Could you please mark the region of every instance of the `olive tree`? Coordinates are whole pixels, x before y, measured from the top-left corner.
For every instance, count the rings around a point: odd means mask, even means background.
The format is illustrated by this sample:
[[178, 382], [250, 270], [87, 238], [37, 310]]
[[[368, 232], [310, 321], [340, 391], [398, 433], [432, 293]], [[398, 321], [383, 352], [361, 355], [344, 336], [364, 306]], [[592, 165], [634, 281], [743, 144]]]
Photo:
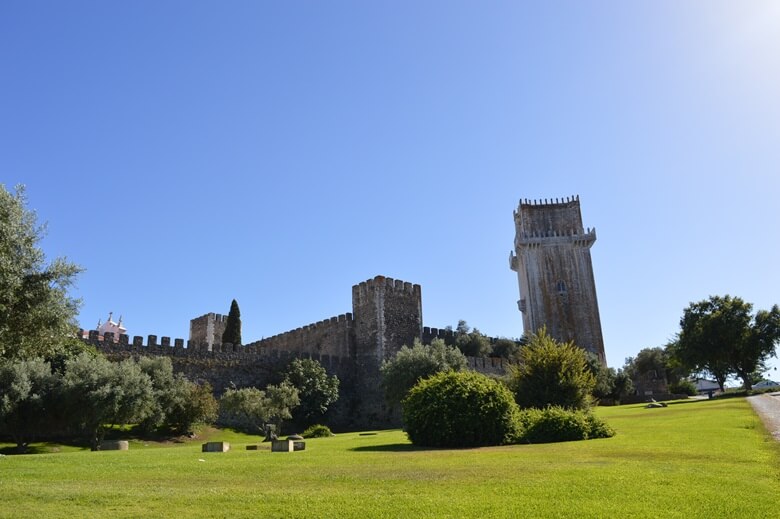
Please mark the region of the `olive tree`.
[[8, 361], [0, 363], [0, 428], [12, 437], [17, 446], [17, 452], [26, 453], [29, 443], [41, 434], [46, 432], [51, 418], [50, 410], [53, 404], [53, 394], [58, 382], [58, 377], [52, 373], [49, 363], [41, 359], [29, 359], [25, 360]]
[[38, 225], [35, 212], [27, 209], [24, 186], [16, 186], [16, 194], [12, 194], [0, 183], [0, 357], [15, 358], [47, 357], [53, 353], [61, 342], [74, 335], [77, 330], [75, 319], [80, 302], [67, 294], [81, 268], [63, 258], [56, 258], [48, 263], [39, 244], [45, 234], [45, 225]]
[[91, 356], [87, 354], [81, 354], [66, 361], [62, 387], [63, 403], [67, 409], [67, 415], [73, 426], [89, 435], [91, 450], [98, 450], [105, 435], [107, 426], [141, 422], [155, 411], [154, 389], [150, 377], [144, 373], [136, 362], [130, 359], [117, 363], [111, 362], [102, 356]]
[[381, 368], [382, 383], [388, 403], [392, 405], [400, 403], [410, 389], [422, 379], [443, 371], [463, 371], [468, 365], [465, 357], [458, 348], [446, 345], [442, 339], [434, 339], [430, 345], [423, 345], [419, 339], [415, 339], [412, 347], [403, 346], [393, 359], [384, 362]]

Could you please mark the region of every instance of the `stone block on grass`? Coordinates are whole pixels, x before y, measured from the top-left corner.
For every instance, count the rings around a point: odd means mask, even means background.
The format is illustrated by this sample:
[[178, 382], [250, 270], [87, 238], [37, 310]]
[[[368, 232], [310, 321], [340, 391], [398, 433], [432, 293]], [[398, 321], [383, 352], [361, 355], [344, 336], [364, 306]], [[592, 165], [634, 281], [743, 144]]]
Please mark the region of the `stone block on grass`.
[[229, 451], [230, 447], [229, 442], [207, 442], [202, 445], [202, 452], [225, 452]]

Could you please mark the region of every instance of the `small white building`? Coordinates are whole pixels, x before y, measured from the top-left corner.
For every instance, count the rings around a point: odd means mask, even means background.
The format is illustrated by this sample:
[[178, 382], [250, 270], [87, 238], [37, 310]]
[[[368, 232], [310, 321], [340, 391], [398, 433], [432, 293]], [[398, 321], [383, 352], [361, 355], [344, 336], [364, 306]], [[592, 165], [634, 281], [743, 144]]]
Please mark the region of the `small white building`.
[[[118, 322], [113, 322], [113, 312], [109, 312], [107, 321], [104, 323], [99, 318], [96, 328], [99, 335], [99, 340], [104, 340], [105, 333], [113, 333], [114, 337], [113, 341], [118, 343], [120, 334], [126, 334], [127, 330], [123, 325], [123, 320], [121, 315]], [[89, 333], [85, 331], [85, 336]]]

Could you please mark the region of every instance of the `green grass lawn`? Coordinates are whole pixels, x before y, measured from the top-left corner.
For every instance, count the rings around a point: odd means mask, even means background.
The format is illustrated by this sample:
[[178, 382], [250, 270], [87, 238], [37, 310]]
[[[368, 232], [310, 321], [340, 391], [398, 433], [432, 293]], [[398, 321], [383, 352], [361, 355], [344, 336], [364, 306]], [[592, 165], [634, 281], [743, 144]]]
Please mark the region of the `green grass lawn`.
[[292, 453], [244, 450], [246, 445], [261, 439], [225, 431], [216, 439], [232, 442], [228, 453], [200, 453], [200, 442], [163, 448], [135, 441], [128, 452], [69, 451], [0, 458], [0, 517], [40, 518], [203, 517], [275, 517], [284, 518], [355, 517], [665, 517], [740, 518], [779, 517], [780, 508], [780, 448], [773, 442], [744, 398], [686, 402], [660, 409], [626, 406], [596, 411], [618, 431], [615, 438], [591, 441], [457, 450], [425, 450], [412, 448], [401, 431], [380, 431], [372, 435], [347, 434], [307, 441], [307, 451]]

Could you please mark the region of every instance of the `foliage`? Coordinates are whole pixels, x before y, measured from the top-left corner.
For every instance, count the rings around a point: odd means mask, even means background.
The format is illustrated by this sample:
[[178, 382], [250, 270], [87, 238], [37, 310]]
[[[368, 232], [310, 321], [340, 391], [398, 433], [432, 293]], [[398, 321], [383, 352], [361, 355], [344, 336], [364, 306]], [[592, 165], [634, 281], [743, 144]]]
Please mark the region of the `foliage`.
[[518, 364], [510, 367], [508, 384], [515, 394], [515, 399], [521, 408], [544, 408], [550, 406], [558, 406], [568, 409], [585, 409], [590, 408], [595, 378], [588, 368], [586, 353], [572, 343], [560, 343], [547, 334], [546, 329], [542, 328], [537, 333], [530, 336], [528, 344], [521, 350]]
[[521, 348], [524, 343], [523, 340], [517, 341], [506, 338], [500, 338], [492, 344], [492, 349], [491, 356], [501, 358], [512, 360], [517, 357]]
[[470, 330], [465, 320], [460, 320], [457, 327], [457, 333], [455, 341], [455, 345], [465, 356], [478, 357], [486, 357], [491, 354], [492, 348], [489, 339], [476, 328]]
[[0, 183], [0, 357], [19, 358], [45, 357], [53, 353], [57, 346], [68, 337], [75, 335], [77, 328], [75, 319], [80, 301], [68, 297], [67, 292], [81, 268], [63, 258], [57, 258], [47, 265], [44, 253], [38, 245], [45, 234], [45, 225], [38, 226], [34, 212], [25, 208], [26, 200], [23, 186], [17, 186], [15, 196], [10, 193]]
[[623, 369], [618, 369], [613, 380], [613, 390], [611, 397], [615, 402], [619, 402], [626, 396], [633, 394], [634, 390], [633, 384], [631, 379]]
[[684, 379], [669, 385], [669, 392], [673, 394], [677, 394], [679, 395], [684, 394], [690, 396], [694, 396], [698, 394], [697, 390], [694, 383], [689, 380]]
[[404, 345], [392, 360], [384, 362], [381, 368], [382, 382], [387, 400], [392, 405], [400, 403], [414, 385], [422, 379], [443, 371], [462, 371], [468, 366], [465, 356], [455, 347], [447, 346], [442, 339], [434, 339], [430, 345], [424, 345], [416, 338], [411, 349]]
[[234, 345], [238, 345], [242, 344], [240, 310], [237, 301], [233, 298], [227, 318], [225, 328], [222, 337], [222, 343], [229, 343]]
[[740, 298], [727, 296], [712, 296], [706, 300], [690, 304], [685, 310], [680, 322], [681, 331], [677, 341], [672, 347], [675, 357], [681, 365], [692, 370], [705, 371], [715, 377], [722, 389], [728, 375], [735, 374], [742, 379], [745, 389], [750, 389], [753, 375], [756, 371], [762, 370], [767, 359], [775, 354], [776, 345], [780, 339], [780, 309], [776, 304], [769, 311], [761, 310], [752, 316], [752, 304], [747, 303]]
[[265, 424], [271, 423], [277, 426], [276, 430], [281, 431], [281, 422], [292, 417], [291, 410], [299, 405], [300, 401], [297, 390], [288, 383], [284, 382], [278, 385], [268, 385], [264, 391], [254, 387], [236, 389], [228, 389], [222, 396], [220, 400], [220, 409], [226, 421], [232, 425], [242, 427], [259, 434], [263, 433]]
[[17, 452], [22, 453], [26, 452], [29, 443], [35, 439], [41, 431], [46, 428], [48, 416], [47, 410], [53, 403], [53, 392], [57, 383], [57, 376], [52, 373], [49, 363], [41, 359], [31, 359], [0, 362], [0, 429], [11, 435], [17, 446]]
[[308, 427], [302, 434], [303, 437], [308, 439], [310, 438], [314, 438], [329, 437], [334, 436], [329, 427], [320, 424], [316, 424]]
[[319, 362], [313, 359], [294, 359], [288, 366], [285, 372], [285, 382], [297, 389], [300, 400], [300, 406], [295, 409], [293, 416], [296, 422], [302, 425], [309, 425], [315, 420], [322, 417], [329, 407], [339, 399], [339, 379], [335, 376], [328, 376], [327, 371]]
[[651, 380], [661, 380], [665, 384], [673, 384], [681, 380], [687, 375], [689, 371], [681, 367], [672, 356], [671, 351], [672, 346], [668, 345], [664, 347], [645, 348], [639, 351], [636, 356], [627, 358], [625, 364], [624, 369], [626, 373], [630, 378], [633, 384], [637, 386], [641, 384], [642, 379]]
[[451, 371], [439, 373], [421, 381], [413, 387], [403, 402], [403, 412], [405, 428], [409, 438], [416, 445], [434, 447], [470, 447], [511, 443], [517, 435], [517, 407], [508, 389], [500, 382], [475, 372], [468, 371], [458, 372]]
[[92, 450], [98, 450], [107, 425], [123, 425], [129, 423], [142, 421], [154, 411], [154, 391], [150, 377], [142, 371], [138, 364], [131, 359], [116, 363], [111, 362], [102, 356], [93, 356], [86, 354], [81, 354], [66, 361], [62, 390], [63, 404], [66, 408], [68, 417], [72, 424], [89, 435]]
[[188, 380], [184, 377], [177, 377], [174, 389], [176, 396], [168, 409], [165, 422], [172, 431], [184, 434], [192, 433], [195, 424], [212, 424], [217, 420], [219, 405], [213, 394], [213, 387], [208, 383], [196, 383]]
[[547, 443], [583, 440], [595, 438], [604, 438], [614, 436], [614, 431], [604, 422], [588, 412], [580, 410], [570, 410], [554, 406], [543, 409], [530, 408], [522, 410], [519, 418], [522, 430], [520, 441], [526, 443]]
[[633, 393], [633, 384], [630, 378], [623, 369], [616, 370], [613, 368], [603, 365], [595, 354], [588, 352], [587, 356], [588, 370], [594, 375], [595, 381], [595, 385], [593, 391], [593, 396], [599, 400], [610, 400], [618, 403], [625, 397]]
[[151, 378], [154, 395], [154, 400], [150, 414], [140, 424], [142, 430], [148, 432], [164, 425], [175, 432], [183, 434], [190, 433], [195, 424], [212, 423], [217, 419], [218, 404], [212, 393], [212, 387], [208, 384], [200, 385], [190, 381], [183, 374], [174, 374], [170, 357], [141, 357], [138, 361], [139, 368]]

